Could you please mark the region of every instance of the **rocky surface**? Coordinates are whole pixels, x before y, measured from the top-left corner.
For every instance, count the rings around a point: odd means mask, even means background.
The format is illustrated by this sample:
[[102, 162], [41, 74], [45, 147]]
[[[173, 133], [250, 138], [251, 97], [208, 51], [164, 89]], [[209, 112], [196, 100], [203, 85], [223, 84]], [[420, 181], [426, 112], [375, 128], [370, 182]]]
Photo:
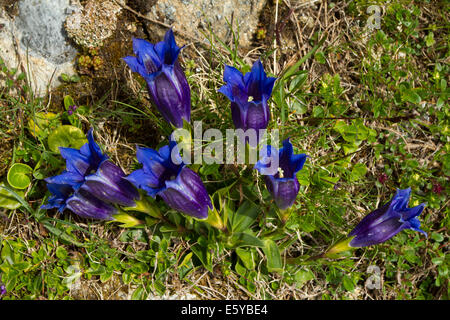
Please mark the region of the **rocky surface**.
[[79, 45], [86, 48], [94, 48], [102, 46], [104, 44], [104, 40], [111, 36], [116, 29], [118, 15], [122, 9], [122, 8], [119, 4], [124, 1], [94, 0], [88, 0], [81, 11], [76, 12], [66, 19], [65, 28], [69, 36]]
[[37, 95], [43, 95], [48, 87], [59, 85], [58, 77], [62, 73], [70, 74], [74, 73], [73, 61], [78, 51], [68, 42], [63, 28], [63, 24], [68, 15], [76, 9], [69, 0], [21, 0], [15, 4], [17, 11], [15, 16], [0, 6], [0, 56], [4, 61], [8, 68], [17, 68], [27, 72], [32, 88]]
[[[64, 73], [70, 75], [75, 73], [75, 67], [80, 72], [79, 58], [92, 50], [101, 53], [90, 58], [103, 62], [100, 66], [95, 65], [83, 74], [110, 77], [110, 73], [115, 74], [123, 56], [131, 53], [131, 37], [143, 37], [153, 41], [160, 41], [167, 28], [161, 28], [155, 20], [172, 26], [177, 30], [201, 41], [207, 41], [202, 33], [208, 34], [209, 26], [221, 40], [228, 41], [233, 37], [228, 21], [235, 32], [239, 27], [240, 45], [244, 47], [250, 45], [262, 11], [267, 0], [94, 0], [0, 0], [0, 56], [10, 69], [15, 68], [26, 72], [36, 95], [42, 96], [50, 89], [57, 87], [60, 83], [60, 75]], [[114, 69], [108, 73], [107, 68]], [[141, 18], [146, 15], [147, 20]]]
[[201, 31], [208, 33], [209, 26], [220, 39], [227, 41], [232, 38], [232, 33], [227, 21], [232, 25], [234, 32], [239, 26], [240, 46], [248, 46], [251, 42], [253, 35], [256, 30], [260, 14], [265, 5], [266, 0], [159, 0], [153, 6], [147, 14], [149, 18], [160, 21], [172, 26], [176, 29], [192, 35], [201, 40], [205, 39]]

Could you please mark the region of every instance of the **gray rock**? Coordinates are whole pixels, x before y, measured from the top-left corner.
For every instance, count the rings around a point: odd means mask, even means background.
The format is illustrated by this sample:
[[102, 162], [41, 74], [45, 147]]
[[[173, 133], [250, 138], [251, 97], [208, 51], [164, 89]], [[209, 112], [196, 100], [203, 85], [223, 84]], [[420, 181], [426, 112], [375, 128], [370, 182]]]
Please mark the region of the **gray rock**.
[[[79, 45], [86, 48], [94, 48], [103, 46], [103, 42], [113, 34], [116, 29], [118, 16], [122, 9], [119, 3], [123, 2], [123, 0], [115, 2], [116, 1], [102, 0], [88, 0], [81, 11], [76, 12], [66, 19], [65, 28], [70, 38], [71, 38]], [[78, 0], [73, 0], [75, 1], [79, 4]]]
[[70, 6], [69, 0], [23, 0], [19, 2], [19, 14], [15, 21], [16, 28], [21, 34], [20, 44], [24, 50], [29, 49], [30, 54], [44, 58], [55, 64], [62, 64], [73, 59], [76, 54], [76, 49], [66, 41], [66, 36], [64, 32], [63, 25], [67, 15], [66, 13]]
[[215, 0], [159, 0], [147, 14], [150, 18], [158, 20], [173, 26], [177, 30], [187, 33], [201, 40], [206, 40], [200, 31], [208, 31], [210, 23], [213, 31], [220, 39], [227, 41], [231, 39], [232, 33], [226, 21], [232, 23], [235, 32], [239, 25], [240, 46], [247, 46], [251, 43], [252, 37], [257, 27], [259, 15], [265, 6], [266, 0], [223, 0], [219, 1]]
[[74, 73], [73, 61], [78, 51], [68, 42], [63, 26], [65, 20], [70, 13], [79, 9], [72, 6], [70, 0], [20, 0], [18, 4], [18, 16], [10, 16], [4, 9], [0, 7], [0, 24], [4, 26], [0, 30], [0, 55], [8, 68], [18, 68], [26, 71], [34, 92], [38, 95], [45, 94], [47, 87], [51, 88], [60, 84], [58, 79], [62, 72], [70, 75]]

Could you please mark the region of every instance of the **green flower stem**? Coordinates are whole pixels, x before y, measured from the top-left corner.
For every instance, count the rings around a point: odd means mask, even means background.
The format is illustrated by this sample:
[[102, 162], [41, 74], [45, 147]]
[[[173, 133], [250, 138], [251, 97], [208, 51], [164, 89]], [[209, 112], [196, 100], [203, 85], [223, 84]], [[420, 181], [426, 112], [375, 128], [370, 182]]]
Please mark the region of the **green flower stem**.
[[289, 218], [292, 211], [292, 207], [289, 208], [284, 210], [282, 210], [277, 208], [277, 213], [280, 219], [283, 226], [284, 226]]
[[141, 194], [141, 196], [140, 200], [135, 201], [136, 205], [137, 206], [131, 207], [125, 207], [124, 210], [129, 211], [136, 211], [140, 212], [145, 213], [155, 218], [160, 219], [161, 219], [162, 215], [158, 207], [157, 207], [148, 201], [146, 197]]
[[120, 227], [129, 228], [134, 227], [145, 224], [145, 222], [134, 217], [123, 210], [119, 208], [118, 213], [113, 215], [114, 221], [122, 223]]
[[217, 209], [213, 208], [214, 209], [209, 209], [208, 216], [208, 218], [204, 220], [199, 220], [204, 222], [209, 224], [214, 227], [226, 233], [228, 232], [227, 228], [222, 219]]
[[353, 249], [354, 248], [349, 245], [350, 241], [355, 237], [349, 237], [337, 243], [326, 251], [326, 252], [322, 254], [323, 256], [324, 257], [331, 258], [335, 257], [339, 253]]

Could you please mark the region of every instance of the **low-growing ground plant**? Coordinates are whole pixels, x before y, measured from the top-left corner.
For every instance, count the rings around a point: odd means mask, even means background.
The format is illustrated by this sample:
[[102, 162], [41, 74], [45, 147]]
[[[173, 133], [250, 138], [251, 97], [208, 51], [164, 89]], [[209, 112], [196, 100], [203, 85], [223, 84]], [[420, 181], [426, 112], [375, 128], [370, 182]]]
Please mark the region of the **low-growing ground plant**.
[[[320, 23], [300, 28], [298, 9], [287, 1], [278, 3], [280, 15], [271, 33], [261, 27], [254, 42], [260, 46], [245, 53], [239, 46], [239, 30], [233, 30], [233, 41], [227, 44], [211, 31], [204, 32], [209, 45], [196, 44], [180, 49], [176, 30], [168, 30], [164, 39], [154, 47], [149, 41], [134, 38], [128, 57], [124, 57], [120, 99], [109, 91], [93, 100], [77, 97], [63, 88], [82, 84], [85, 76], [65, 77], [57, 104], [47, 97], [35, 97], [24, 72], [8, 69], [0, 59], [0, 295], [2, 299], [147, 299], [169, 296], [206, 299], [448, 299], [449, 152], [448, 63], [448, 11], [443, 2], [410, 1], [369, 3], [365, 1], [323, 2], [319, 10], [309, 9], [305, 13]], [[212, 163], [210, 158], [225, 159], [227, 129], [264, 129], [279, 136], [256, 148], [263, 138], [262, 134], [242, 139], [242, 161]], [[223, 136], [210, 139], [202, 134], [213, 128]], [[292, 39], [297, 52], [293, 53], [286, 39]], [[274, 171], [265, 170], [273, 161], [278, 161]], [[255, 150], [259, 162], [250, 160]]]

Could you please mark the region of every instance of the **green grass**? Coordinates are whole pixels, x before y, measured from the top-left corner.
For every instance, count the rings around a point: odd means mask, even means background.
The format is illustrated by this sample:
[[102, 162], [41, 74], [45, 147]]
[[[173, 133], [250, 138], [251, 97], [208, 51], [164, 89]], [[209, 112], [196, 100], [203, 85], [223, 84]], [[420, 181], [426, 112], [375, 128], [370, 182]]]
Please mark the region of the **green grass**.
[[[6, 188], [0, 196], [0, 282], [6, 285], [7, 293], [2, 299], [102, 299], [121, 298], [146, 299], [154, 295], [191, 294], [200, 299], [250, 298], [259, 299], [448, 299], [448, 255], [450, 143], [448, 95], [449, 58], [448, 11], [443, 2], [403, 1], [399, 4], [380, 1], [385, 7], [380, 30], [368, 31], [361, 27], [368, 18], [366, 1], [354, 1], [328, 8], [332, 14], [340, 9], [344, 14], [332, 28], [312, 30], [312, 38], [303, 39], [309, 55], [293, 68], [278, 66], [283, 72], [270, 100], [272, 119], [269, 127], [280, 129], [280, 140], [290, 136], [296, 152], [311, 155], [298, 177], [301, 185], [294, 212], [284, 226], [280, 223], [262, 179], [248, 166], [190, 166], [201, 175], [210, 195], [219, 190], [223, 199], [227, 199], [232, 217], [227, 234], [171, 211], [161, 200], [158, 204], [174, 228], [163, 223], [150, 223], [144, 228], [121, 229], [118, 225], [84, 220], [66, 211], [64, 215], [39, 209], [48, 196], [43, 178], [60, 173], [65, 163], [52, 149], [49, 137], [60, 124], [70, 124], [83, 130], [93, 126], [100, 143], [114, 161], [130, 172], [137, 165], [133, 151], [135, 142], [155, 149], [165, 143], [170, 130], [146, 99], [145, 85], [138, 77], [128, 78], [137, 90], [126, 84], [118, 99], [111, 90], [94, 100], [73, 102], [84, 106], [73, 116], [67, 115], [63, 92], [58, 105], [33, 96], [23, 75], [2, 66], [0, 96], [0, 174]], [[192, 92], [192, 119], [203, 121], [204, 126], [223, 130], [233, 127], [228, 100], [216, 91], [221, 86], [224, 62], [248, 72], [248, 58], [233, 42], [230, 46], [207, 33], [212, 46], [183, 61]], [[341, 258], [309, 260], [345, 236], [365, 215], [390, 199], [397, 188], [412, 188], [410, 207], [426, 201], [427, 207], [419, 218], [429, 238], [407, 229], [383, 244], [345, 253]], [[22, 190], [15, 189], [7, 183], [6, 174], [14, 163], [25, 163], [33, 169], [30, 186]], [[273, 70], [273, 53], [278, 61], [288, 61], [290, 56], [282, 47], [275, 51], [268, 47], [250, 55], [252, 61], [262, 55], [266, 70]], [[38, 121], [39, 115], [50, 111], [56, 115], [39, 134], [30, 130], [29, 120]], [[371, 276], [369, 266], [377, 266], [381, 272], [381, 289], [365, 289], [365, 283]], [[188, 232], [179, 234], [180, 226]]]

